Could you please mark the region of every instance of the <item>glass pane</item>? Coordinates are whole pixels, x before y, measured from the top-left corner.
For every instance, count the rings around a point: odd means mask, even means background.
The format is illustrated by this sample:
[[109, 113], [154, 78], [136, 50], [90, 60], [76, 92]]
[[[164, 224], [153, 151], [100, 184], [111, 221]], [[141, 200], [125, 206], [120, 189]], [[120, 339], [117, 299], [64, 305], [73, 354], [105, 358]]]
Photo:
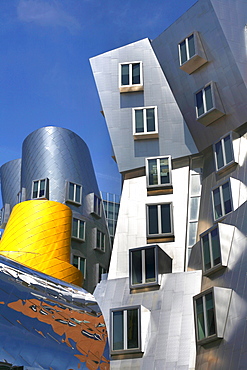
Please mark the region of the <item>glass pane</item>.
[[231, 199], [230, 192], [229, 184], [228, 182], [223, 185], [222, 184], [222, 189], [224, 204], [224, 208], [225, 214], [226, 214], [232, 211]]
[[123, 64], [125, 65], [121, 65], [121, 85], [129, 85], [129, 65], [127, 64]]
[[195, 56], [195, 47], [194, 40], [194, 36], [192, 33], [192, 35], [188, 37], [188, 41], [189, 53], [189, 58], [191, 58], [194, 54]]
[[204, 236], [203, 236], [202, 240], [203, 248], [204, 264], [205, 271], [211, 268], [212, 267], [211, 264], [210, 254], [209, 241], [209, 236], [208, 234]]
[[207, 326], [208, 336], [215, 334], [215, 326], [214, 313], [214, 309], [213, 298], [212, 293], [210, 293], [205, 296], [206, 302], [206, 308]]
[[187, 60], [186, 46], [185, 39], [184, 41], [180, 43], [180, 52], [181, 64], [185, 63]]
[[191, 188], [190, 190], [191, 196], [200, 195], [201, 189], [201, 178], [200, 174], [194, 174], [192, 175], [191, 176], [191, 181], [190, 188]]
[[84, 239], [84, 222], [83, 221], [79, 221], [79, 237], [80, 239]]
[[76, 190], [75, 201], [79, 203], [81, 202], [81, 186], [77, 185], [76, 186]]
[[162, 204], [161, 207], [161, 220], [162, 234], [167, 233], [171, 233], [171, 225], [170, 208], [170, 204]]
[[189, 220], [198, 220], [199, 212], [199, 207], [200, 197], [194, 197], [190, 199], [190, 213]]
[[113, 323], [112, 321], [113, 328], [112, 332], [113, 336], [113, 350], [119, 350], [124, 349], [124, 341], [123, 318], [123, 311], [116, 311], [112, 313], [113, 315]]
[[72, 236], [74, 237], [78, 237], [78, 232], [77, 234], [78, 228], [78, 220], [74, 218], [73, 217], [72, 230]]
[[158, 234], [158, 214], [157, 205], [151, 205], [149, 206], [148, 207], [149, 225], [149, 234]]
[[225, 155], [226, 159], [226, 164], [231, 163], [229, 162], [233, 161], [233, 154], [232, 147], [232, 143], [230, 135], [228, 135], [228, 136], [224, 138]]
[[209, 85], [204, 89], [205, 91], [205, 95], [206, 109], [207, 111], [211, 109], [212, 107], [213, 109], [213, 103], [212, 96], [211, 85]]
[[144, 131], [143, 114], [143, 110], [135, 110], [135, 133], [145, 132]]
[[198, 339], [200, 340], [204, 338], [205, 338], [205, 325], [204, 321], [203, 306], [203, 302], [202, 298], [200, 298], [196, 300], [196, 304], [197, 322], [197, 331]]
[[221, 261], [220, 240], [219, 242], [218, 228], [217, 228], [213, 230], [212, 229], [211, 236], [212, 251], [213, 257], [213, 262], [214, 266], [220, 263]]
[[79, 257], [77, 256], [73, 256], [73, 266], [77, 268], [78, 268], [79, 262]]
[[148, 169], [149, 181], [149, 185], [157, 185], [158, 183], [157, 165], [157, 160], [155, 159], [150, 159], [152, 160], [148, 160]]
[[155, 248], [149, 248], [145, 250], [145, 282], [147, 283], [156, 281], [155, 261]]
[[148, 108], [150, 109], [146, 109], [146, 113], [147, 127], [147, 132], [150, 132], [155, 131], [155, 109], [153, 108]]
[[114, 235], [114, 221], [112, 220], [108, 220], [108, 222], [107, 222], [110, 235]]
[[189, 246], [193, 246], [196, 242], [197, 226], [198, 222], [190, 222], [189, 225], [189, 239], [188, 244]]
[[43, 197], [45, 194], [45, 184], [46, 180], [44, 179], [42, 180], [40, 180], [40, 186], [39, 197]]
[[170, 182], [169, 165], [169, 159], [167, 158], [163, 158], [161, 159], [160, 160], [160, 178], [161, 184], [169, 184]]
[[201, 91], [196, 94], [196, 99], [197, 113], [198, 117], [204, 113], [203, 99], [203, 95], [202, 91]]
[[140, 81], [140, 63], [137, 63], [132, 65], [132, 84], [138, 84], [142, 83]]
[[[81, 257], [80, 258], [80, 271], [81, 271], [84, 276], [85, 274], [85, 259]], [[85, 279], [85, 276], [84, 277]]]
[[223, 153], [222, 148], [222, 144], [220, 140], [219, 142], [215, 144], [216, 157], [217, 161], [217, 168], [219, 169], [223, 167], [224, 166]]
[[127, 348], [130, 349], [134, 348], [138, 348], [138, 310], [136, 309], [132, 309], [127, 311], [127, 331], [128, 335], [127, 340]]
[[33, 186], [33, 198], [37, 198], [38, 196], [38, 181], [34, 181]]
[[222, 216], [223, 215], [222, 213], [222, 209], [220, 197], [220, 192], [219, 188], [218, 188], [213, 191], [214, 206], [214, 210], [215, 218], [216, 219]]
[[140, 250], [135, 251], [131, 252], [131, 262], [132, 275], [131, 277], [133, 286], [135, 284], [141, 284], [143, 283], [142, 278], [142, 251]]
[[100, 248], [103, 252], [105, 249], [105, 234], [101, 233], [101, 241]]
[[73, 201], [74, 199], [74, 184], [73, 183], [69, 183], [69, 199]]
[[100, 249], [101, 243], [101, 233], [98, 229], [97, 231], [97, 239], [96, 244], [97, 242], [96, 246], [99, 250]]
[[108, 205], [108, 218], [110, 219], [114, 219], [114, 213], [113, 212], [114, 208], [114, 204], [109, 202]]

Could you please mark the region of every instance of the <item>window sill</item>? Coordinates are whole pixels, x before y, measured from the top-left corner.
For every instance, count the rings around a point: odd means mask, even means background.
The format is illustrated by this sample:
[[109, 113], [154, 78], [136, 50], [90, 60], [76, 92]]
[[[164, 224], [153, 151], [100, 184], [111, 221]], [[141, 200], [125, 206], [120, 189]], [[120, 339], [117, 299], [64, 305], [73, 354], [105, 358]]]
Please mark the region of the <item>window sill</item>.
[[92, 213], [90, 214], [96, 218], [98, 218], [98, 219], [102, 217], [102, 216], [94, 212], [90, 212]]
[[124, 93], [133, 92], [143, 91], [144, 90], [144, 86], [142, 85], [133, 85], [131, 86], [123, 86], [119, 87], [119, 89], [120, 93]]
[[106, 253], [104, 252], [106, 251], [99, 248], [95, 247], [94, 250], [96, 250], [102, 253]]
[[197, 340], [197, 344], [199, 345], [203, 345], [202, 346], [215, 341], [217, 340], [221, 340], [222, 338], [217, 336], [216, 334], [213, 335], [208, 337], [200, 340]]
[[195, 71], [199, 68], [206, 63], [207, 63], [207, 60], [203, 58], [197, 54], [196, 54], [193, 56], [188, 60], [181, 65], [180, 64], [180, 69], [184, 71], [189, 74], [193, 73]]
[[147, 195], [149, 196], [153, 196], [167, 194], [172, 194], [173, 192], [173, 188], [171, 184], [166, 184], [168, 185], [159, 185], [147, 188]]
[[139, 293], [143, 293], [151, 291], [155, 291], [160, 289], [160, 284], [158, 282], [154, 282], [156, 283], [142, 284], [130, 285], [130, 293], [132, 294]]
[[217, 170], [216, 169], [216, 174], [219, 175], [223, 174], [224, 173], [233, 167], [237, 166], [237, 162], [233, 161], [229, 163]]
[[155, 133], [148, 133], [134, 134], [133, 136], [135, 141], [136, 140], [144, 140], [153, 139], [157, 139], [159, 136], [157, 132], [153, 132]]
[[212, 123], [222, 117], [222, 116], [226, 114], [215, 107], [210, 110], [206, 112], [198, 117], [197, 116], [197, 121], [206, 126], [210, 125]]
[[147, 241], [148, 245], [150, 243], [159, 243], [174, 242], [175, 238], [174, 235], [164, 236], [159, 235], [157, 236], [149, 236], [147, 237]]
[[118, 351], [111, 351], [111, 359], [114, 360], [130, 359], [135, 358], [139, 358], [143, 357], [144, 352], [143, 352], [140, 350], [132, 350], [134, 351], [128, 350], [122, 350]]
[[81, 243], [85, 242], [85, 239], [78, 238], [74, 236], [71, 236], [71, 239], [77, 241], [77, 242], [81, 242]]
[[217, 223], [222, 221], [223, 220], [229, 215], [233, 212], [233, 210], [228, 213], [216, 219], [214, 217], [214, 223]]
[[207, 270], [204, 270], [203, 275], [205, 276], [209, 276], [221, 270], [223, 270], [227, 267], [221, 264], [223, 263], [221, 263]]
[[83, 204], [69, 199], [65, 199], [67, 200], [64, 202], [72, 204], [76, 206], [80, 206]]

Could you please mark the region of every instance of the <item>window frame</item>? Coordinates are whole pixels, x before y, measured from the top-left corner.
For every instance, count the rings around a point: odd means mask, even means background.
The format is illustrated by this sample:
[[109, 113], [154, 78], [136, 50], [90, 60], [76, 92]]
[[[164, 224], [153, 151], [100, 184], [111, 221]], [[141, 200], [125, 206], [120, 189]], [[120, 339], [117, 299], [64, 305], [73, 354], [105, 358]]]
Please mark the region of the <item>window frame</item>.
[[[158, 113], [157, 106], [147, 106], [143, 107], [138, 107], [132, 108], [132, 121], [133, 133], [134, 139], [142, 138], [158, 137]], [[154, 109], [154, 120], [155, 130], [151, 131], [147, 131], [147, 110], [150, 109]], [[143, 111], [143, 132], [136, 132], [136, 117], [135, 112], [137, 111]]]
[[[217, 222], [225, 217], [233, 211], [233, 203], [232, 194], [230, 178], [222, 183], [214, 187], [211, 192], [212, 196], [213, 215], [214, 221]], [[230, 200], [231, 210], [230, 211], [226, 213], [225, 207], [225, 203], [223, 195], [223, 191], [222, 189], [225, 184], [229, 183], [229, 188]], [[214, 191], [218, 189], [219, 189], [220, 203], [222, 214], [221, 216], [217, 217], [216, 218], [216, 213], [214, 197]]]
[[[105, 252], [106, 246], [106, 234], [97, 228], [96, 229], [96, 234], [95, 249], [101, 252]], [[98, 244], [98, 235], [100, 236], [99, 239], [100, 240], [99, 243], [99, 247]], [[102, 244], [103, 241], [103, 245]], [[102, 239], [103, 237], [103, 240]]]
[[[220, 231], [218, 225], [216, 225], [200, 235], [201, 248], [202, 254], [203, 269], [204, 275], [207, 275], [216, 271], [222, 267], [223, 267], [222, 260], [222, 252], [221, 250], [222, 248], [220, 240]], [[217, 230], [218, 247], [220, 256], [219, 255], [220, 261], [217, 263], [214, 262], [214, 255], [212, 239], [212, 234], [214, 230]], [[209, 253], [210, 267], [208, 268], [206, 267], [205, 262], [205, 245], [203, 239], [203, 238], [208, 235], [208, 247]]]
[[[112, 356], [122, 354], [129, 354], [140, 353], [142, 352], [141, 343], [141, 306], [130, 306], [126, 307], [114, 308], [110, 310], [110, 351]], [[127, 316], [128, 316], [127, 312], [131, 310], [137, 310], [138, 319], [135, 321], [135, 325], [137, 325], [137, 347], [133, 348], [128, 348], [128, 329]], [[119, 349], [114, 349], [114, 312], [123, 312], [123, 348]]]
[[[37, 179], [32, 181], [31, 199], [49, 199], [49, 193], [48, 195], [49, 187], [49, 179], [47, 178], [43, 178], [41, 179]], [[40, 189], [41, 181], [45, 181], [44, 194], [45, 195], [34, 197], [34, 185], [37, 181], [38, 183], [38, 187], [37, 194], [38, 196], [41, 190]]]
[[[119, 86], [120, 92], [124, 92], [133, 91], [143, 90], [143, 63], [140, 61], [135, 61], [131, 62], [127, 62], [119, 63]], [[136, 65], [134, 64], [139, 64], [140, 68], [140, 83], [138, 84], [133, 83], [132, 76], [133, 78], [133, 65]], [[128, 65], [129, 67], [129, 74], [128, 72], [129, 80], [129, 84], [122, 84], [122, 66], [124, 65]]]
[[[72, 219], [71, 237], [71, 238], [78, 241], [83, 242], [85, 241], [86, 223], [86, 221], [81, 219], [82, 218], [79, 218], [75, 216], [73, 216]], [[77, 236], [73, 235], [73, 223], [75, 219], [77, 222]], [[83, 228], [83, 238], [80, 238], [80, 223], [83, 223], [84, 227]]]
[[92, 200], [91, 198], [92, 204], [91, 212], [95, 217], [100, 218], [102, 217], [103, 209], [103, 204], [102, 198], [98, 196], [94, 193], [90, 193], [92, 194]]
[[[205, 115], [209, 113], [214, 109], [215, 109], [215, 102], [214, 89], [214, 85], [212, 81], [205, 85], [195, 93], [196, 112], [196, 118], [199, 119]], [[208, 109], [207, 108], [206, 95], [205, 91], [208, 86], [210, 86], [211, 96], [212, 103], [212, 107]], [[203, 113], [199, 114], [201, 115], [198, 114], [197, 95], [202, 92], [203, 109]]]
[[[87, 262], [85, 257], [78, 255], [74, 253], [72, 255], [72, 265], [77, 268], [78, 270], [82, 272], [84, 280], [86, 279], [86, 268]], [[79, 265], [75, 266], [74, 261], [75, 256], [77, 259], [78, 257], [78, 264]], [[84, 264], [83, 272], [81, 269], [81, 260], [83, 260]]]
[[[173, 203], [171, 202], [164, 202], [160, 203], [150, 203], [146, 204], [146, 210], [147, 230], [147, 237], [150, 238], [160, 238], [174, 235], [173, 222]], [[170, 205], [170, 227], [171, 231], [167, 233], [162, 233], [162, 223], [161, 206], [168, 204]], [[151, 234], [149, 228], [149, 213], [150, 215], [149, 208], [151, 206], [157, 206], [157, 218], [158, 226], [157, 224], [158, 233]]]
[[[236, 163], [235, 160], [233, 144], [233, 141], [232, 132], [230, 132], [222, 137], [213, 144], [214, 157], [215, 163], [215, 168], [217, 173], [218, 173], [225, 170], [225, 169], [229, 167], [233, 164]], [[232, 157], [231, 161], [227, 162], [226, 156], [225, 139], [228, 137], [230, 137], [230, 145], [231, 157]], [[223, 164], [220, 168], [218, 164], [218, 159], [216, 149], [216, 145], [218, 144], [220, 143], [222, 150], [222, 154]]]
[[[82, 185], [71, 181], [67, 181], [67, 185], [66, 198], [66, 202], [69, 202], [77, 205], [81, 205], [82, 203]], [[79, 187], [80, 189], [80, 199], [78, 203], [76, 200], [76, 188]], [[70, 185], [73, 185], [74, 188], [73, 193], [73, 199], [70, 199], [69, 195], [70, 189]]]
[[[152, 157], [146, 158], [146, 178], [147, 188], [149, 189], [160, 188], [171, 187], [172, 185], [172, 169], [171, 156], [160, 156], [158, 157]], [[149, 174], [150, 176], [149, 169], [149, 161], [152, 160], [156, 160], [157, 171], [158, 183], [156, 184], [150, 184], [149, 179]], [[161, 179], [160, 162], [163, 159], [168, 159], [168, 165], [169, 169], [168, 170], [169, 182], [168, 182], [164, 184], [161, 183]]]
[[[196, 42], [195, 37], [196, 37], [194, 32], [188, 35], [188, 36], [178, 43], [179, 59], [180, 68], [182, 66], [194, 57], [196, 56]], [[188, 43], [189, 38], [193, 35], [194, 43], [193, 41], [194, 47], [194, 54], [190, 56], [189, 49], [189, 41]], [[181, 43], [185, 42], [186, 56], [186, 61], [182, 62]]]

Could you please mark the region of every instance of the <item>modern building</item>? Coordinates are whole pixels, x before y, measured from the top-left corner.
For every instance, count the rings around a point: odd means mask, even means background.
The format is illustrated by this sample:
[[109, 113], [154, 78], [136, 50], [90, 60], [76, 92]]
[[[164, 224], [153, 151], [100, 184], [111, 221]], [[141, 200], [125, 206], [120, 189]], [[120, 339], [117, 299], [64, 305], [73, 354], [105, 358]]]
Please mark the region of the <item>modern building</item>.
[[58, 127], [49, 126], [41, 128], [33, 132], [24, 140], [22, 148], [22, 158], [8, 162], [2, 166], [0, 170], [3, 205], [1, 221], [1, 228], [5, 227], [13, 208], [16, 204], [30, 200], [39, 200], [46, 199], [66, 205], [72, 210], [72, 231], [70, 237], [71, 248], [69, 258], [69, 262], [82, 272], [84, 279], [83, 288], [92, 293], [100, 278], [102, 270], [107, 271], [111, 252], [110, 240], [101, 197], [98, 187], [89, 151], [87, 146], [81, 138], [70, 130]]
[[226, 370], [245, 369], [247, 362], [247, 287], [246, 282], [247, 260], [247, 228], [246, 224], [247, 174], [247, 2], [243, 0], [199, 0], [186, 13], [154, 40], [144, 39], [97, 56], [90, 60], [119, 171], [124, 179], [120, 208], [108, 278], [100, 282], [94, 293], [104, 315], [110, 337], [111, 369], [146, 369], [150, 370], [191, 369], [215, 369]]

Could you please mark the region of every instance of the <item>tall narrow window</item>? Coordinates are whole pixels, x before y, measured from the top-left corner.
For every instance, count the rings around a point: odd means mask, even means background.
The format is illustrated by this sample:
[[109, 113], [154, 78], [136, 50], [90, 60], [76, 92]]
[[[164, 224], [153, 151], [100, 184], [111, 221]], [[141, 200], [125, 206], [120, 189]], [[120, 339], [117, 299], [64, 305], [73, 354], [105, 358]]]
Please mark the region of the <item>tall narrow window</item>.
[[84, 240], [85, 240], [85, 221], [75, 218], [73, 218], [72, 223], [72, 237], [77, 239]]
[[130, 307], [132, 308], [118, 309], [111, 310], [111, 351], [112, 355], [125, 352], [140, 352], [141, 348], [140, 333], [140, 307]]
[[142, 63], [140, 62], [131, 62], [133, 63], [128, 63], [120, 64], [120, 86], [129, 86], [142, 85]]
[[82, 273], [84, 277], [85, 280], [86, 272], [86, 259], [80, 256], [74, 255], [73, 256], [73, 266], [80, 270]]
[[91, 193], [92, 209], [91, 214], [92, 212], [95, 216], [100, 217], [102, 216], [102, 199], [95, 194], [93, 193]]
[[48, 180], [47, 178], [45, 179], [37, 180], [33, 181], [32, 188], [32, 199], [44, 198], [48, 199]]
[[216, 334], [215, 315], [214, 302], [213, 298], [213, 294], [214, 293], [210, 292], [196, 299], [196, 307], [195, 305], [196, 310], [196, 314], [197, 334], [197, 338], [199, 341], [206, 338]]
[[232, 144], [232, 139], [230, 134], [223, 138], [215, 144], [214, 145], [215, 162], [216, 166], [216, 171], [218, 171], [234, 161], [233, 149]]
[[206, 234], [201, 237], [202, 248], [203, 252], [203, 259], [204, 271], [205, 271], [209, 270], [218, 265], [221, 264], [221, 252], [219, 236], [218, 227], [217, 227], [212, 230]]
[[146, 108], [133, 108], [133, 127], [134, 135], [143, 134], [157, 133], [158, 131], [157, 116], [157, 107], [148, 107]]
[[67, 201], [69, 201], [74, 203], [81, 204], [82, 200], [82, 186], [71, 182], [68, 183], [67, 197]]
[[172, 234], [173, 230], [173, 228], [171, 216], [171, 203], [167, 203], [163, 204], [159, 204], [147, 205], [148, 227], [148, 236], [157, 236], [168, 235]]
[[213, 190], [212, 195], [213, 195], [213, 199], [214, 219], [216, 220], [224, 216], [232, 211], [232, 203], [230, 186], [230, 182], [229, 181]]
[[197, 93], [196, 94], [196, 103], [197, 113], [197, 117], [199, 117], [213, 108], [213, 102], [212, 87], [210, 83], [209, 85], [208, 85]]
[[96, 235], [96, 249], [100, 250], [104, 252], [105, 250], [105, 234], [99, 230], [97, 228]]
[[146, 164], [147, 182], [147, 186], [149, 187], [166, 186], [171, 184], [171, 158], [169, 157], [162, 157], [158, 158], [148, 158]]
[[180, 65], [181, 65], [186, 62], [195, 55], [195, 47], [194, 34], [191, 34], [190, 36], [186, 38], [180, 43], [179, 44], [179, 49]]

